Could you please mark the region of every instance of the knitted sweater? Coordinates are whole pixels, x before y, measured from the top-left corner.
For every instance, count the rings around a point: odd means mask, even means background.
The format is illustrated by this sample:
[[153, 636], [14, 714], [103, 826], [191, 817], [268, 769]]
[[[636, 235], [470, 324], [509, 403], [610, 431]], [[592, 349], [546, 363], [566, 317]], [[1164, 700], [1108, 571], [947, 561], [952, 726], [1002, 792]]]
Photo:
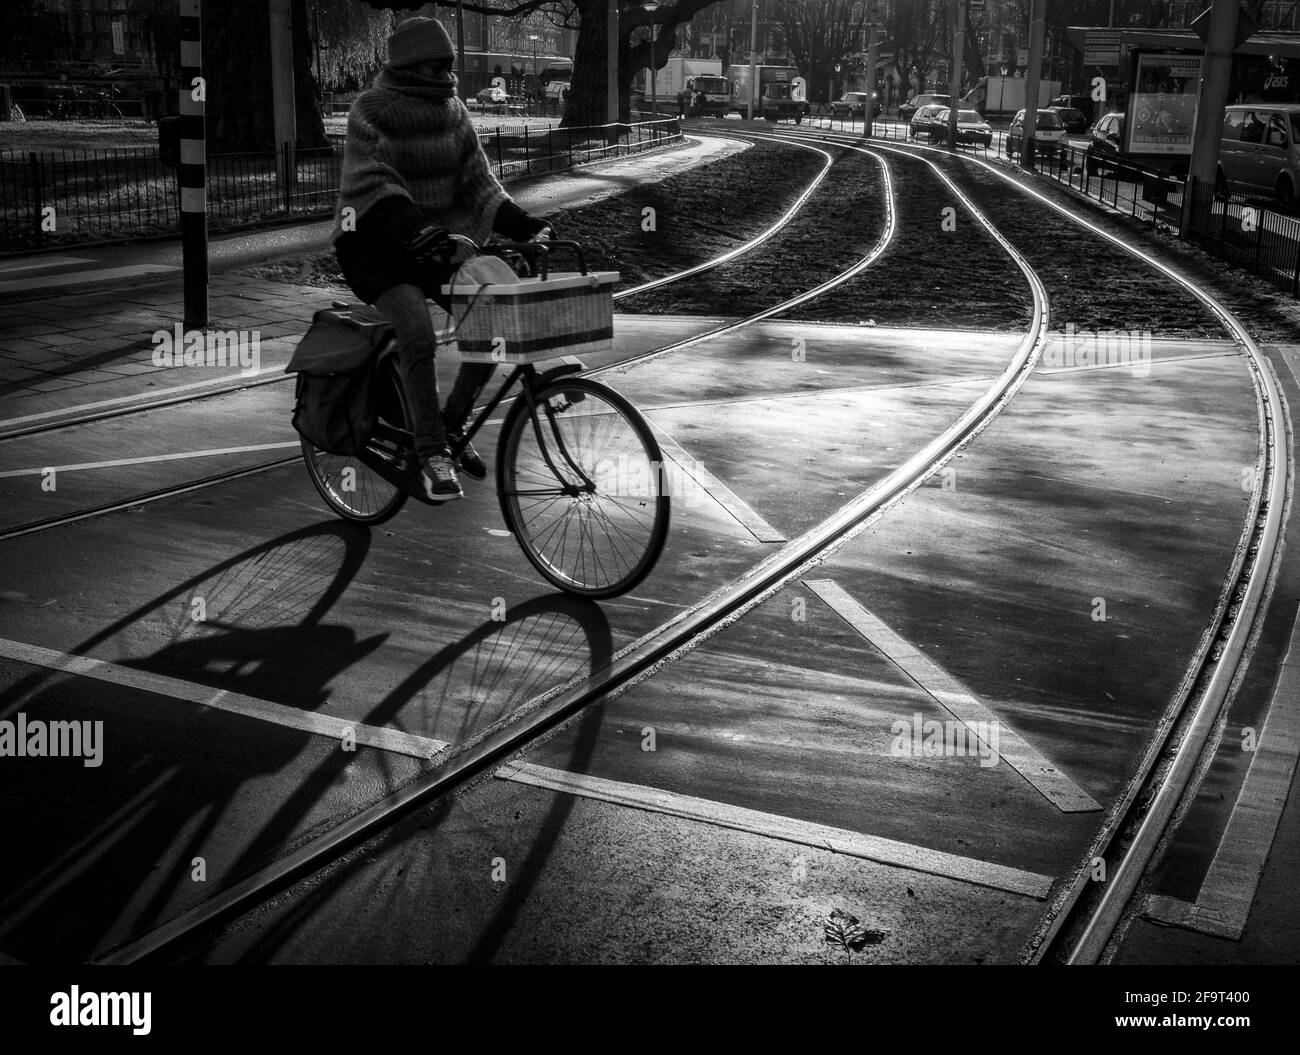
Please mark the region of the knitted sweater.
[[464, 105], [451, 91], [454, 83], [433, 86], [401, 71], [385, 69], [350, 108], [338, 207], [331, 242], [335, 244], [344, 233], [344, 208], [355, 209], [356, 231], [364, 229], [366, 214], [383, 200], [396, 198], [410, 203], [432, 222], [481, 243], [490, 235], [499, 206], [510, 200], [492, 172]]

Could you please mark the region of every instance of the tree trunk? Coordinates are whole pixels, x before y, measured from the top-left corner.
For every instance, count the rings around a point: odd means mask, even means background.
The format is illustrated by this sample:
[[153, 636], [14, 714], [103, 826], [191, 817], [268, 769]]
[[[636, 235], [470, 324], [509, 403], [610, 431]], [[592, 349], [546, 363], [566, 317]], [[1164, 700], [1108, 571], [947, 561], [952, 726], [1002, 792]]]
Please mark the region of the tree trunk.
[[[582, 127], [606, 124], [607, 118], [607, 0], [582, 0], [580, 5], [582, 13], [575, 52], [574, 69], [561, 127]], [[620, 77], [620, 96], [619, 101], [620, 119], [627, 120], [627, 93]], [[625, 51], [625, 42], [620, 36], [620, 52]]]
[[[205, 77], [208, 149], [211, 153], [273, 151], [275, 147], [270, 61], [269, 9], [266, 0], [220, 0], [207, 0], [203, 8], [203, 73]], [[306, 0], [292, 0], [291, 9], [295, 75], [295, 96], [298, 148], [327, 146], [321, 117], [319, 92], [311, 72], [311, 51]]]
[[[608, 0], [579, 0], [581, 15], [570, 92], [560, 127], [579, 127], [605, 124], [607, 120], [607, 52], [606, 33]], [[625, 18], [618, 41], [619, 55], [619, 122], [627, 122], [630, 118], [631, 79], [634, 71], [650, 65], [652, 47], [648, 38], [631, 48], [628, 41], [634, 31], [647, 25], [648, 14], [642, 13], [631, 19]], [[655, 67], [661, 70], [667, 65], [670, 53], [677, 45], [677, 23], [659, 23], [654, 48]], [[715, 0], [680, 0], [675, 13], [683, 21]]]

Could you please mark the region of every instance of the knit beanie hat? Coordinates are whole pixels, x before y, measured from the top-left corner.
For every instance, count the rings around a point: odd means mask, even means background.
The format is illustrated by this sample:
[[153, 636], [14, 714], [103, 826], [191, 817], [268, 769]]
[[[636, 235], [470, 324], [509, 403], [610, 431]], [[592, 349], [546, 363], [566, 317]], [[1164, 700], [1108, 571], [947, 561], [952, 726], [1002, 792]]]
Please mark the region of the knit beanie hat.
[[431, 61], [442, 60], [454, 60], [455, 52], [448, 33], [438, 20], [425, 17], [410, 17], [398, 24], [388, 39], [388, 66], [395, 69], [407, 68]]

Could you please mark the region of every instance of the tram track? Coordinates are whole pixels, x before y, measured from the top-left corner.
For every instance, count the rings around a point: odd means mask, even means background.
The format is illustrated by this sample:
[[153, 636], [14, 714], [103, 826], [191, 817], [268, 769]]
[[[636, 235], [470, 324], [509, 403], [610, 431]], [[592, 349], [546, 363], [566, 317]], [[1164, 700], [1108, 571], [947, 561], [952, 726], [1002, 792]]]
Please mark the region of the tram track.
[[[1286, 409], [1270, 366], [1244, 325], [1218, 299], [1175, 270], [978, 159], [971, 158], [1035, 199], [1182, 285], [1222, 324], [1249, 365], [1260, 412], [1260, 456], [1247, 521], [1217, 605], [1177, 694], [1146, 748], [1140, 768], [1102, 822], [1101, 830], [1073, 874], [1061, 885], [1022, 959], [1033, 964], [1104, 962], [1113, 951], [1116, 936], [1134, 913], [1132, 901], [1180, 804], [1194, 791], [1198, 764], [1252, 652], [1275, 579], [1283, 517], [1289, 503]], [[836, 513], [700, 603], [620, 652], [606, 669], [546, 694], [528, 712], [449, 749], [440, 768], [313, 842], [169, 923], [108, 955], [101, 963], [140, 962], [173, 951], [376, 836], [409, 811], [468, 785], [585, 709], [621, 691], [731, 623], [846, 543], [942, 466], [997, 415], [1033, 371], [1047, 339], [1048, 291], [1030, 264], [997, 231], [989, 229], [1029, 278], [1035, 304], [1033, 325], [1006, 371], [962, 418], [903, 465]], [[930, 147], [899, 148], [858, 141], [830, 145], [917, 158], [916, 150], [953, 155]], [[1109, 881], [1100, 888], [1088, 878], [1097, 858], [1105, 859]], [[962, 193], [934, 163], [924, 162], [958, 194]], [[655, 349], [636, 358], [665, 356], [671, 349]], [[677, 342], [683, 348], [718, 333]], [[979, 207], [963, 195], [963, 204], [974, 211]], [[241, 471], [244, 476], [275, 464]], [[600, 373], [625, 365], [609, 363]]]
[[[751, 326], [806, 302], [862, 272], [887, 248], [893, 237], [895, 225], [891, 207], [884, 229], [868, 253], [838, 275], [809, 291], [805, 291], [742, 319], [715, 327], [687, 338], [641, 352], [591, 370], [583, 371], [583, 376], [597, 376], [626, 369]], [[175, 496], [213, 487], [250, 475], [275, 469], [301, 459], [296, 455], [269, 460], [256, 466], [236, 469], [89, 508], [44, 518], [0, 531], [0, 542], [107, 514], [164, 500]], [[827, 163], [778, 221], [749, 242], [698, 266], [616, 293], [615, 298], [632, 296], [724, 265], [776, 236], [790, 224], [810, 199], [833, 165], [834, 159], [828, 152], [809, 146], [822, 155]], [[150, 406], [103, 412], [83, 421], [69, 422], [48, 427], [61, 428], [154, 408]], [[231, 389], [179, 398], [173, 402], [184, 403], [241, 390], [242, 385]], [[886, 166], [880, 161], [886, 179], [887, 201], [893, 198]], [[260, 381], [264, 384], [291, 379], [291, 374]], [[18, 438], [18, 433], [0, 434], [0, 441]], [[510, 400], [505, 400], [501, 408], [508, 407]]]
[[[59, 410], [0, 423], [0, 442], [98, 422], [178, 405], [206, 400], [292, 379], [292, 375], [277, 372], [274, 376], [244, 379], [230, 384], [213, 384], [202, 391], [183, 394], [165, 395], [128, 405], [105, 407], [71, 417], [62, 417]], [[833, 167], [834, 157], [819, 148], [799, 144], [822, 155], [825, 164], [800, 192], [777, 220], [744, 243], [698, 264], [614, 293], [612, 298], [617, 302], [706, 273], [741, 257], [776, 237], [790, 225], [811, 199]], [[4, 426], [29, 421], [12, 429]]]
[[[958, 153], [962, 159], [989, 172], [1030, 198], [1156, 271], [1198, 301], [1229, 335], [1246, 365], [1256, 395], [1260, 435], [1253, 487], [1243, 528], [1214, 609], [1176, 691], [1144, 749], [1140, 763], [1068, 880], [1061, 886], [1020, 958], [1025, 963], [1097, 964], [1111, 960], [1128, 925], [1141, 911], [1135, 900], [1144, 878], [1155, 863], [1180, 808], [1195, 796], [1204, 773], [1206, 751], [1212, 752], [1214, 730], [1244, 676], [1259, 638], [1279, 571], [1283, 529], [1291, 502], [1290, 426], [1279, 382], [1268, 359], [1241, 320], [1218, 298], [1174, 267], [983, 160]], [[918, 152], [955, 156], [944, 149], [915, 145], [907, 149], [873, 143], [873, 149], [916, 157]], [[816, 136], [818, 142], [843, 144], [844, 137]], [[1108, 877], [1104, 883], [1092, 882], [1097, 873]]]
[[[168, 923], [105, 955], [98, 963], [136, 963], [175, 951], [221, 923], [253, 908], [297, 880], [320, 870], [371, 838], [380, 835], [410, 811], [469, 785], [594, 705], [621, 692], [731, 624], [858, 535], [939, 470], [986, 427], [1011, 400], [1038, 363], [1047, 339], [1048, 293], [1035, 271], [963, 193], [936, 168], [936, 174], [1014, 262], [1026, 279], [1032, 304], [1032, 323], [1006, 367], [960, 417], [891, 472], [828, 517], [695, 605], [621, 650], [605, 668], [547, 692], [463, 744], [450, 746], [434, 769], [313, 841], [236, 883]], [[890, 240], [885, 235], [869, 255], [834, 280], [762, 312], [748, 323], [777, 315], [858, 274], [883, 252]], [[741, 327], [733, 325], [677, 344], [673, 351]], [[892, 180], [887, 175], [889, 228], [893, 226]]]

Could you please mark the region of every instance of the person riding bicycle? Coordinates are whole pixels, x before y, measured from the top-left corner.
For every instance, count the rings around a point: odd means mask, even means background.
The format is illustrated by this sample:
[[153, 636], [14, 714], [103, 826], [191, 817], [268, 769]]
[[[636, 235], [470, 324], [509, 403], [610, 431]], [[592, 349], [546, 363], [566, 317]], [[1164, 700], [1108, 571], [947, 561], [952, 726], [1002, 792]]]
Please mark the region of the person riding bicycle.
[[[544, 236], [550, 225], [520, 209], [494, 176], [465, 107], [457, 95], [453, 45], [443, 25], [433, 18], [412, 17], [401, 22], [388, 39], [388, 60], [371, 87], [356, 99], [349, 111], [339, 201], [331, 239], [345, 280], [359, 298], [375, 306], [395, 328], [399, 361], [413, 421], [411, 425], [425, 496], [436, 503], [463, 497], [448, 441], [459, 441], [471, 406], [494, 372], [492, 364], [462, 364], [444, 411], [440, 411], [434, 367], [436, 336], [425, 297], [450, 307], [441, 289], [467, 254], [457, 235], [482, 244], [494, 231], [520, 243]], [[465, 446], [458, 466], [474, 479], [486, 478], [486, 466], [472, 446]]]

